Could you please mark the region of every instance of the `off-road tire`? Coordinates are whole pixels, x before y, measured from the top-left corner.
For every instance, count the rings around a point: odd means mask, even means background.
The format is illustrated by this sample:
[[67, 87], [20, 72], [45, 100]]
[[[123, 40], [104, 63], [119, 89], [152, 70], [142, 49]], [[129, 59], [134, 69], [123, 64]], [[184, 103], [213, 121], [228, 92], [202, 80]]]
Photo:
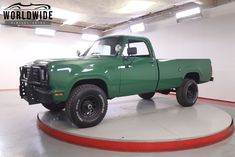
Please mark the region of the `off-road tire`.
[[65, 107], [67, 115], [72, 122], [73, 123], [80, 128], [86, 128], [94, 126], [100, 123], [103, 119], [107, 111], [107, 105], [108, 107], [107, 99], [106, 95], [102, 89], [95, 85], [89, 84], [85, 84], [77, 87], [73, 89], [67, 102]]
[[198, 96], [198, 88], [197, 84], [194, 80], [190, 79], [185, 79], [179, 88], [177, 88], [176, 92], [176, 96], [178, 103], [184, 107], [188, 107], [192, 106], [196, 103]]

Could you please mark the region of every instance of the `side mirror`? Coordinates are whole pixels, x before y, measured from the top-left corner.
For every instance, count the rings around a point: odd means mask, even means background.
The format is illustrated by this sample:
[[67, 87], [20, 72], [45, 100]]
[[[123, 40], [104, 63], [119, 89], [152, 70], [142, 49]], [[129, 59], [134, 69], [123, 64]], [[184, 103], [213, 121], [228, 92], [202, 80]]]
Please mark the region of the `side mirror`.
[[129, 55], [133, 55], [137, 54], [137, 48], [136, 47], [132, 47], [127, 49], [128, 57]]
[[76, 52], [78, 57], [79, 55], [80, 57], [81, 53], [78, 49]]

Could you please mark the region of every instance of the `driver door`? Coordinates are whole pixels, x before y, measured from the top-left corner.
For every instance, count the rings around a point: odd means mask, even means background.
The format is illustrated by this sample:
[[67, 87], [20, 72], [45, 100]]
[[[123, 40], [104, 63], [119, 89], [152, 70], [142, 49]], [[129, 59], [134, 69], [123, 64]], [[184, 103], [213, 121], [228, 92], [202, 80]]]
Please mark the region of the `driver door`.
[[[123, 57], [122, 62], [122, 66], [120, 66], [121, 70], [120, 92], [120, 96], [136, 94], [146, 93], [155, 91], [155, 89], [157, 85], [157, 66], [156, 61], [150, 53], [147, 44], [146, 45], [147, 42], [143, 40], [129, 39], [130, 40], [126, 41], [122, 56]], [[137, 49], [137, 53], [135, 54], [131, 54], [131, 55], [127, 53], [128, 48]]]

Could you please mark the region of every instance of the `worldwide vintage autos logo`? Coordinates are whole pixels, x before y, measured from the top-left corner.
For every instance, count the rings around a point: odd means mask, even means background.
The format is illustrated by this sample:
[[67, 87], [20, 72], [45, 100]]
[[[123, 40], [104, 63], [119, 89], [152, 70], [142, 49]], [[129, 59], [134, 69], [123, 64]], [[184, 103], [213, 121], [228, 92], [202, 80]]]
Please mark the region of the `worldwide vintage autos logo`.
[[52, 13], [51, 6], [47, 4], [34, 4], [24, 5], [20, 3], [17, 3], [13, 4], [3, 10], [3, 15], [5, 22], [6, 25], [25, 26], [47, 26], [51, 25], [52, 17]]

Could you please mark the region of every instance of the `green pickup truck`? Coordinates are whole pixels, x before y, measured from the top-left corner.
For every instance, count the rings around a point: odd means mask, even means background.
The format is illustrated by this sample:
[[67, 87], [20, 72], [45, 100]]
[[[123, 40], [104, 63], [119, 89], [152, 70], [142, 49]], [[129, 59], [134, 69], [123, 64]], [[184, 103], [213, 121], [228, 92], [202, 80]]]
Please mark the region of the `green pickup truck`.
[[59, 111], [65, 109], [67, 115], [72, 122], [77, 126], [81, 128], [94, 126], [101, 122], [105, 115], [107, 110], [107, 99], [118, 97], [138, 94], [142, 99], [151, 99], [156, 92], [167, 94], [171, 92], [176, 92], [177, 101], [184, 107], [192, 106], [196, 102], [198, 95], [198, 89], [197, 84], [208, 82], [213, 80], [211, 62], [209, 59], [176, 59], [168, 60], [155, 58], [155, 53], [149, 40], [143, 37], [127, 36], [120, 35], [101, 38], [94, 43], [84, 54], [72, 59], [58, 59], [38, 60], [28, 65], [20, 67], [20, 84], [19, 88], [21, 98], [25, 99], [30, 104], [42, 103], [43, 106], [52, 111]]

